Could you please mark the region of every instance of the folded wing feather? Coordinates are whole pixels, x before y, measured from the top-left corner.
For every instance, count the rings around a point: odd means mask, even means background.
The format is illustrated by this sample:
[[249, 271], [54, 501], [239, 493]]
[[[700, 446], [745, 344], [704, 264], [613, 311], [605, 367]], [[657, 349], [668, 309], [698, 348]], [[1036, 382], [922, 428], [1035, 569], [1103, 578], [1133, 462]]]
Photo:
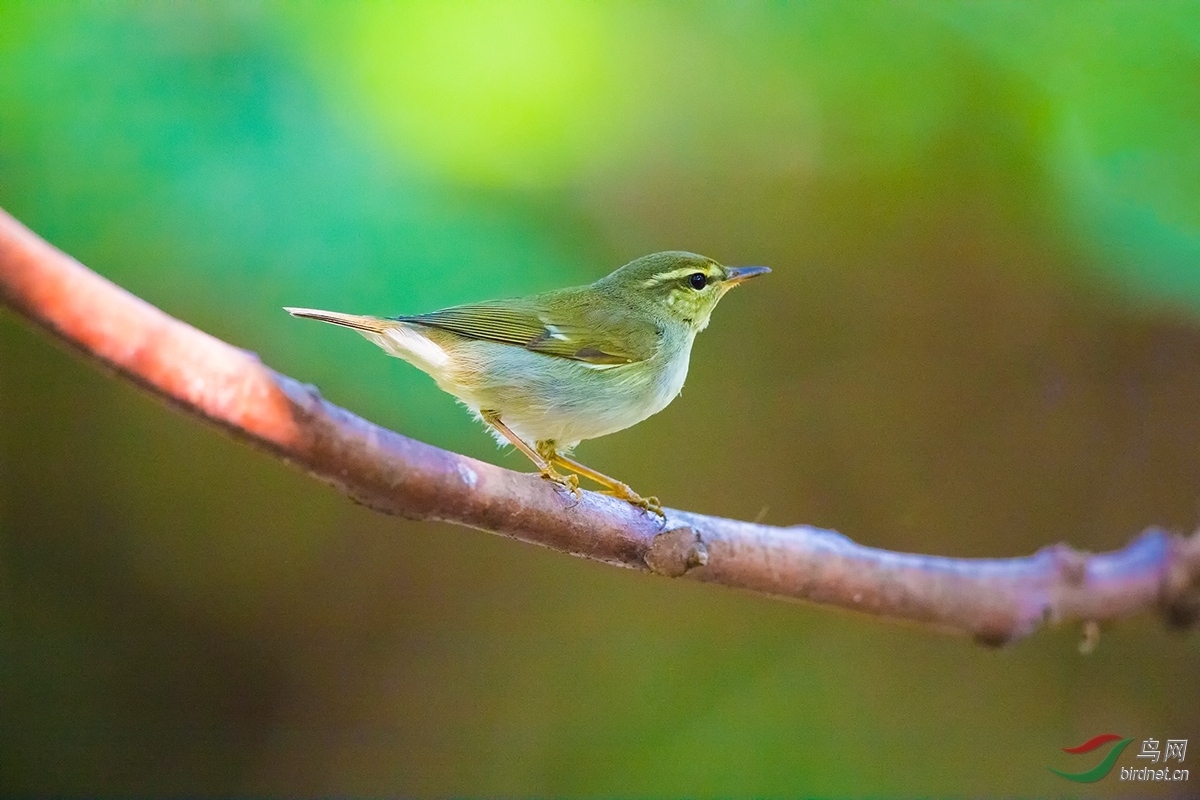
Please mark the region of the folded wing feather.
[[452, 307], [421, 315], [394, 317], [398, 321], [446, 331], [463, 337], [522, 347], [528, 350], [550, 356], [573, 360], [596, 366], [614, 366], [646, 360], [652, 356], [658, 342], [653, 324], [631, 319], [624, 315], [617, 317], [601, 309], [572, 308], [569, 315], [578, 322], [567, 323], [540, 304], [509, 300]]

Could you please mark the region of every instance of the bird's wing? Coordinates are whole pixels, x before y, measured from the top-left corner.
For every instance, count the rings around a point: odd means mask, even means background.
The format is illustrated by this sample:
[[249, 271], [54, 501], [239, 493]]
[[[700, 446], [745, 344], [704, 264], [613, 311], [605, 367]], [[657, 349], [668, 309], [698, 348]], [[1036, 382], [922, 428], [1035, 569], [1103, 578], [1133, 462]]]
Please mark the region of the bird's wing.
[[572, 324], [564, 322], [538, 303], [516, 300], [457, 306], [421, 315], [395, 317], [399, 321], [447, 331], [462, 337], [516, 346], [545, 355], [583, 362], [597, 367], [616, 366], [646, 360], [652, 356], [657, 346], [657, 329], [653, 323], [634, 320], [625, 315], [594, 308], [587, 309], [571, 308], [570, 316], [578, 321]]

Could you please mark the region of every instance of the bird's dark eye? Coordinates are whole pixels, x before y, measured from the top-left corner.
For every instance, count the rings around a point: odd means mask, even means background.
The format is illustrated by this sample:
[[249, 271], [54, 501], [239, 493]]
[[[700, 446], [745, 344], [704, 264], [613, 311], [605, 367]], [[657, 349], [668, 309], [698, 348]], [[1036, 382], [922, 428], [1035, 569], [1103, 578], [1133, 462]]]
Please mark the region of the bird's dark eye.
[[688, 278], [688, 284], [694, 289], [698, 291], [704, 289], [707, 284], [707, 276], [703, 273], [698, 272], [691, 274]]

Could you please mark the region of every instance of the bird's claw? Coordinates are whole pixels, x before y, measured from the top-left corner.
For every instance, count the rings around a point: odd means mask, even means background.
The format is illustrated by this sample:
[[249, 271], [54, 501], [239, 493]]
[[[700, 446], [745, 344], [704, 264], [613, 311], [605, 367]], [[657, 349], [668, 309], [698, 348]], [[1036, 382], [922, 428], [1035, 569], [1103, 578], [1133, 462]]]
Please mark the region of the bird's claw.
[[548, 467], [541, 472], [543, 478], [562, 488], [569, 490], [577, 501], [582, 500], [582, 491], [579, 487], [579, 481], [578, 476], [571, 474], [565, 476], [555, 470], [551, 467]]
[[659, 500], [656, 496], [652, 496], [644, 498], [636, 495], [632, 498], [627, 500], [632, 504], [644, 510], [655, 514], [664, 519], [665, 515]]
[[640, 496], [626, 485], [620, 483], [617, 487], [599, 492], [623, 500], [644, 511], [653, 513], [665, 519], [665, 514], [657, 497], [653, 496], [645, 497]]

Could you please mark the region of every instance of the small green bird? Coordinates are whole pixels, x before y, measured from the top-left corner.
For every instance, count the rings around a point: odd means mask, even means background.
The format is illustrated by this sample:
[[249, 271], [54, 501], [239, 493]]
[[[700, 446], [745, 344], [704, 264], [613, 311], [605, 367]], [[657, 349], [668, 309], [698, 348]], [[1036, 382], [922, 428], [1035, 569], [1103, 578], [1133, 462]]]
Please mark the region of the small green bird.
[[404, 359], [426, 373], [490, 427], [501, 446], [509, 442], [526, 455], [547, 479], [579, 495], [577, 475], [561, 475], [556, 465], [605, 486], [607, 493], [662, 515], [657, 498], [642, 498], [626, 485], [567, 457], [579, 442], [623, 430], [662, 410], [682, 391], [695, 335], [707, 326], [711, 312], [729, 289], [748, 279], [771, 271], [765, 267], [728, 268], [709, 258], [686, 252], [664, 252], [641, 257], [588, 286], [565, 288], [527, 297], [456, 306], [421, 315], [380, 318], [301, 308], [285, 308], [290, 314], [352, 328], [394, 356]]

